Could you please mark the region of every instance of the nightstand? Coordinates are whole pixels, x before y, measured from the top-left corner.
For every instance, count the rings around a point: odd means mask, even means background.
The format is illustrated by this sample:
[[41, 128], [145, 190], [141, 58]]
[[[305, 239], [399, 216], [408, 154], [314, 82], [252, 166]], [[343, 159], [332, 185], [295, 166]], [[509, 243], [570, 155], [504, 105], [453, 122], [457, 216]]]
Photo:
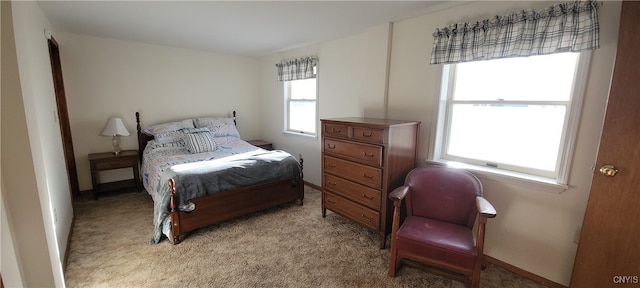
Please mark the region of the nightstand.
[[260, 147], [260, 148], [268, 150], [273, 150], [273, 145], [272, 143], [261, 140], [248, 140], [247, 142], [254, 146]]
[[[118, 155], [113, 154], [113, 152], [97, 153], [89, 154], [88, 157], [90, 164], [92, 178], [93, 192], [94, 197], [97, 201], [100, 192], [123, 189], [133, 187], [137, 188], [139, 193], [142, 189], [142, 186], [139, 169], [138, 158], [138, 150], [124, 150]], [[119, 169], [122, 168], [133, 168], [134, 179], [105, 183], [99, 183], [99, 172], [102, 171], [115, 169]]]

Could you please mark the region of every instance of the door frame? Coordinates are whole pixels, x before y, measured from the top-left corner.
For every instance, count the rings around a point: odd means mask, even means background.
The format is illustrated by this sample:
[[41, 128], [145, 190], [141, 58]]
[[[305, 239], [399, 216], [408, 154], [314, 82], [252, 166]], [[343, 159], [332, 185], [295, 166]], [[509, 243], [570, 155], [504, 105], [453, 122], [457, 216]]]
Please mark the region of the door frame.
[[58, 116], [61, 135], [63, 145], [64, 155], [70, 189], [71, 197], [80, 195], [78, 179], [70, 125], [63, 79], [62, 68], [59, 50], [59, 46], [54, 37], [49, 37], [48, 43], [53, 80], [55, 93]]

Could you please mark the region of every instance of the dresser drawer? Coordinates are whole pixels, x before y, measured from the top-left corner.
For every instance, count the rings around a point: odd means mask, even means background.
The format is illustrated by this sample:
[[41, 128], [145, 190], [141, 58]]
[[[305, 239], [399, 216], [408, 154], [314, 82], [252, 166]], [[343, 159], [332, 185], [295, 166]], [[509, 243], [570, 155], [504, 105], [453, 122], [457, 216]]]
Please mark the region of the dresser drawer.
[[338, 175], [343, 178], [377, 189], [381, 188], [381, 182], [382, 171], [381, 169], [351, 162], [330, 156], [324, 156], [323, 159], [324, 171], [331, 174]]
[[368, 207], [377, 211], [380, 210], [380, 198], [381, 192], [377, 190], [364, 186], [355, 183], [329, 174], [324, 174], [324, 183], [323, 188], [326, 189], [331, 190], [331, 192]]
[[334, 124], [324, 124], [323, 127], [323, 135], [328, 136], [339, 137], [344, 138], [348, 138], [348, 126], [344, 125]]
[[385, 138], [385, 134], [383, 129], [368, 128], [362, 127], [353, 127], [352, 139], [355, 139], [372, 143], [383, 143]]
[[357, 204], [332, 193], [325, 193], [324, 197], [325, 207], [335, 212], [353, 220], [368, 228], [375, 230], [379, 230], [380, 226], [379, 213], [363, 206]]
[[358, 162], [381, 167], [382, 165], [382, 159], [383, 147], [381, 146], [364, 144], [325, 138], [323, 142], [324, 142], [323, 152], [344, 156]]
[[92, 170], [106, 170], [132, 167], [133, 165], [133, 161], [137, 161], [137, 159], [135, 158], [122, 158], [120, 159], [115, 159], [107, 161], [102, 161], [91, 163], [95, 165], [92, 168]]

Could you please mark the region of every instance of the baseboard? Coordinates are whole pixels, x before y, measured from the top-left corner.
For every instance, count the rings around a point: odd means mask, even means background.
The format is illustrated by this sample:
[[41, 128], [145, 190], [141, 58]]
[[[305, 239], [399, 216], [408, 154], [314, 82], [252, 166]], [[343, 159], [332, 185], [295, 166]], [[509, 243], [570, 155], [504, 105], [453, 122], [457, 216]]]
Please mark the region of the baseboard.
[[68, 235], [67, 243], [64, 257], [62, 265], [63, 271], [66, 270], [69, 254], [71, 243], [72, 236], [76, 218], [75, 213], [73, 213], [72, 218], [71, 227], [69, 232]]
[[87, 190], [83, 190], [79, 191], [78, 195], [76, 195], [76, 197], [88, 194], [93, 194], [93, 190], [91, 189]]
[[319, 186], [308, 182], [307, 181], [303, 181], [304, 184], [312, 188], [317, 190], [322, 191], [322, 187]]
[[487, 255], [484, 255], [484, 261], [495, 265], [500, 267], [513, 273], [550, 288], [566, 288], [568, 287], [563, 285], [542, 277], [512, 265], [499, 260]]

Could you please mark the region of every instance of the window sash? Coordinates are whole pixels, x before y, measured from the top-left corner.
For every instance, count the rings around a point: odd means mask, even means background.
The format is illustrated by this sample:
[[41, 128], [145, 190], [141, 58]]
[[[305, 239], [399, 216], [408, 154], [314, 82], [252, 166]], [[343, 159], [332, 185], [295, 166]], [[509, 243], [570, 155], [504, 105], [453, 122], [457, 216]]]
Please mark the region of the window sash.
[[[554, 125], [562, 121], [562, 126], [549, 131], [541, 131], [546, 129], [537, 125], [533, 127], [510, 127], [516, 122], [504, 121], [500, 119], [476, 120], [472, 123], [457, 124], [453, 121], [465, 121], [455, 119], [463, 111], [454, 114], [455, 107], [460, 107], [468, 111], [492, 110], [497, 114], [506, 112], [504, 110], [517, 113], [523, 103], [519, 102], [516, 107], [495, 101], [488, 101], [483, 104], [470, 104], [465, 101], [450, 101], [447, 105], [447, 127], [443, 141], [443, 148], [442, 159], [453, 161], [529, 174], [549, 178], [556, 178], [558, 169], [560, 165], [563, 149], [562, 145], [567, 128], [569, 103], [545, 102], [527, 103], [527, 112], [533, 116], [545, 110], [553, 112], [545, 119], [555, 119]], [[548, 152], [528, 160], [530, 165], [523, 164], [525, 156], [518, 156], [522, 152], [514, 151], [517, 155], [500, 154], [507, 150], [505, 146], [511, 146], [526, 147], [528, 143], [536, 143], [542, 136], [546, 136], [545, 142], [551, 141], [558, 144], [534, 147], [530, 149], [539, 149]], [[470, 131], [461, 127], [468, 127], [468, 125], [479, 125], [495, 127], [503, 126], [498, 130], [485, 130], [481, 127], [474, 128]], [[474, 153], [473, 149], [467, 149], [465, 143], [473, 143], [475, 149], [481, 149], [481, 153]], [[516, 138], [501, 137], [506, 133]], [[526, 155], [534, 155], [538, 150]], [[457, 141], [453, 141], [454, 136]]]
[[[287, 131], [300, 133], [310, 135], [316, 135], [316, 100], [299, 100], [289, 99], [287, 102], [288, 111], [287, 124]], [[303, 119], [310, 123], [302, 123], [295, 120], [300, 116], [292, 115], [292, 106], [296, 103], [314, 104], [313, 105], [312, 109], [307, 109], [302, 112], [298, 111], [294, 111], [295, 114], [303, 114], [308, 116], [310, 112], [313, 114], [313, 118], [310, 122], [308, 117]], [[304, 127], [309, 127], [309, 129], [305, 129]]]
[[[291, 81], [287, 81], [288, 90], [290, 97], [288, 98], [295, 100], [315, 100], [317, 97], [316, 89], [317, 87], [317, 81], [314, 77], [310, 79], [296, 80]], [[297, 91], [295, 90], [309, 92], [304, 90], [310, 88], [312, 81], [313, 83], [313, 92], [311, 96], [309, 93], [293, 93]], [[297, 86], [298, 90], [297, 88], [293, 86]]]

